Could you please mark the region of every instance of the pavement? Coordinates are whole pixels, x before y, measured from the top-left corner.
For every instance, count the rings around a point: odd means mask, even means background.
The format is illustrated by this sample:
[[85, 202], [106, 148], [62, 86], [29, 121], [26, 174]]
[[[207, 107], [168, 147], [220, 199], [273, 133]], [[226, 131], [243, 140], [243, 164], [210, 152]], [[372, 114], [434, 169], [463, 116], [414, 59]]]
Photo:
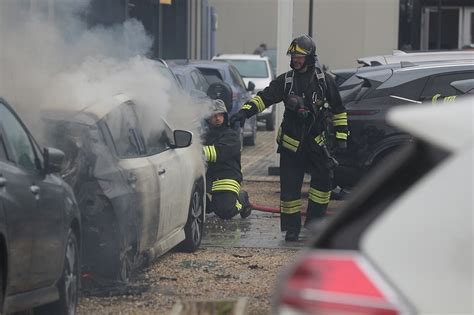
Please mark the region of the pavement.
[[[264, 248], [302, 248], [308, 240], [310, 233], [303, 229], [298, 242], [284, 242], [284, 233], [280, 231], [280, 221], [279, 214], [268, 213], [254, 210], [248, 218], [242, 220], [239, 215], [230, 220], [221, 220], [213, 214], [208, 214], [206, 218], [205, 229], [205, 233], [202, 242], [202, 247], [241, 247]], [[245, 146], [242, 152], [242, 170], [245, 181], [261, 182], [262, 186], [269, 182], [279, 181], [279, 176], [272, 176], [268, 175], [268, 168], [276, 166], [276, 148], [275, 144], [276, 134], [274, 131], [265, 131], [260, 128], [257, 134], [256, 146]]]
[[269, 181], [279, 181], [279, 176], [274, 176], [268, 175], [268, 169], [271, 167], [276, 167], [279, 156], [276, 152], [277, 149], [276, 144], [276, 131], [265, 131], [258, 128], [256, 144], [253, 146], [244, 146], [241, 158], [242, 171], [245, 181], [260, 181], [264, 182]]

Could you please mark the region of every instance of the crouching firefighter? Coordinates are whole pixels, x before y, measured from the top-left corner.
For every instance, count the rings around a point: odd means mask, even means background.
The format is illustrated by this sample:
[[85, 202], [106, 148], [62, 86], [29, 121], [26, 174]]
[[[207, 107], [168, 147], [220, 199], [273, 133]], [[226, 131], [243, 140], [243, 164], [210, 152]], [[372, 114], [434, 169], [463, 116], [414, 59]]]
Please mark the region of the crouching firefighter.
[[208, 128], [204, 138], [204, 155], [208, 164], [208, 168], [206, 174], [208, 197], [208, 207], [207, 212], [213, 212], [219, 217], [223, 219], [230, 219], [239, 213], [242, 218], [248, 217], [251, 213], [251, 208], [247, 192], [241, 190], [242, 175], [241, 168], [241, 147], [239, 134], [234, 130], [229, 127], [226, 106], [222, 100], [218, 99], [212, 101], [212, 110], [211, 117], [206, 120]]
[[292, 70], [279, 76], [270, 83], [268, 87], [261, 91], [230, 118], [231, 125], [238, 122], [242, 124], [248, 118], [262, 111], [273, 104], [283, 101], [285, 106], [284, 116], [277, 136], [278, 150], [280, 157], [280, 196], [281, 230], [286, 232], [285, 241], [298, 241], [301, 226], [301, 210], [302, 206], [301, 191], [305, 171], [311, 175], [308, 203], [305, 226], [319, 219], [324, 218], [331, 195], [333, 171], [338, 162], [330, 155], [334, 146], [342, 153], [346, 148], [346, 142], [348, 134], [347, 115], [335, 83], [332, 77], [324, 72], [316, 56], [316, 46], [313, 40], [307, 35], [302, 35], [293, 40], [287, 52], [291, 59], [290, 65]]

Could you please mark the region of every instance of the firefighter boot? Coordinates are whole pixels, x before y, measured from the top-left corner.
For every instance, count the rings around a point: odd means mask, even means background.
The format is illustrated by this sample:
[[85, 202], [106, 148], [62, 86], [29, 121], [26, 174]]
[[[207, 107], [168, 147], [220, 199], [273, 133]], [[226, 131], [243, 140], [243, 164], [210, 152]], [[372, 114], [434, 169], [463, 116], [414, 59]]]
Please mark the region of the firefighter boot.
[[285, 241], [293, 242], [297, 242], [299, 239], [299, 235], [300, 231], [299, 230], [295, 230], [291, 229], [287, 231], [285, 237]]
[[245, 191], [241, 191], [239, 195], [240, 202], [242, 206], [242, 210], [241, 208], [240, 213], [241, 218], [247, 218], [251, 213], [252, 208], [250, 203], [248, 193]]

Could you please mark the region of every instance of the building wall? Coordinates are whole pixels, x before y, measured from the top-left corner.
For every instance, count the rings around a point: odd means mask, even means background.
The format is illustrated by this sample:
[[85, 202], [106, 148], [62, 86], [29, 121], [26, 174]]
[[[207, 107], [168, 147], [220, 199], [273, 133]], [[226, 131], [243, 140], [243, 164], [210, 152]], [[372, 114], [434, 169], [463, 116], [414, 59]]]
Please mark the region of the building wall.
[[[316, 41], [318, 53], [323, 63], [334, 69], [356, 66], [356, 58], [364, 56], [390, 53], [398, 47], [399, 5], [399, 0], [314, 0], [313, 15], [313, 36]], [[259, 43], [264, 42], [270, 47], [276, 47], [277, 11], [277, 0], [211, 0], [210, 2], [215, 8], [218, 15], [218, 26], [216, 36], [216, 52], [221, 53], [252, 53]], [[293, 36], [308, 32], [309, 8], [309, 0], [294, 0], [293, 21]]]
[[277, 0], [210, 0], [209, 3], [215, 8], [217, 15], [216, 50], [217, 54], [228, 53], [252, 53], [260, 43], [265, 42], [268, 47], [276, 47], [276, 38]]

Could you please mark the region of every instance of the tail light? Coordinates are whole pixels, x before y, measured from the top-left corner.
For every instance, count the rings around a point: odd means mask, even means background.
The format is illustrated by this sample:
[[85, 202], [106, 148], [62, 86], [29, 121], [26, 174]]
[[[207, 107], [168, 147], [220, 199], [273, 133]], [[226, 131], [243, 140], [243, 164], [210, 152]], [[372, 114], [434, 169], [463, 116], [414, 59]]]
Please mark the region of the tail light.
[[298, 261], [295, 267], [288, 272], [279, 285], [274, 306], [276, 314], [311, 314], [340, 315], [387, 315], [410, 314], [404, 303], [363, 256], [355, 252], [343, 252], [331, 253], [322, 251], [317, 253], [304, 256]]

